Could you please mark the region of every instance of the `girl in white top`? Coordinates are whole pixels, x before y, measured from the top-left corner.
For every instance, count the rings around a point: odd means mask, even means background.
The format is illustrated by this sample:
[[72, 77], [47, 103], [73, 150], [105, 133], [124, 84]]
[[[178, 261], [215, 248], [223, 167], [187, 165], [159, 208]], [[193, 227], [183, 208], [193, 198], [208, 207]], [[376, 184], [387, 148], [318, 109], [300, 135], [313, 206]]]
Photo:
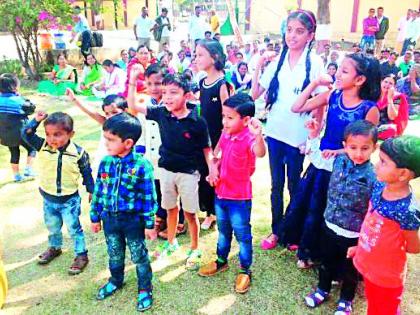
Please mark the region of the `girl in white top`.
[[101, 83], [93, 86], [92, 91], [95, 96], [99, 98], [105, 98], [106, 96], [116, 94], [116, 95], [124, 93], [125, 88], [125, 83], [127, 75], [125, 71], [116, 66], [112, 61], [107, 59], [102, 64], [106, 72], [104, 77]]
[[[304, 10], [298, 10], [293, 12], [288, 16], [285, 43], [279, 58], [274, 60], [275, 56], [274, 52], [267, 52], [260, 59], [255, 70], [252, 82], [252, 95], [255, 100], [266, 91], [266, 109], [268, 110], [266, 132], [272, 181], [271, 201], [272, 205], [272, 232], [261, 244], [262, 249], [272, 249], [276, 247], [283, 219], [283, 192], [286, 173], [287, 177], [289, 194], [293, 195], [297, 188], [303, 167], [304, 155], [300, 153], [299, 146], [306, 141], [308, 134], [304, 124], [309, 119], [309, 115], [292, 113], [291, 108], [298, 96], [312, 80], [316, 79], [324, 70], [322, 59], [317, 55], [311, 52], [316, 29], [316, 19], [312, 12]], [[260, 77], [261, 68], [270, 60], [262, 76]], [[313, 92], [319, 94], [322, 90]]]

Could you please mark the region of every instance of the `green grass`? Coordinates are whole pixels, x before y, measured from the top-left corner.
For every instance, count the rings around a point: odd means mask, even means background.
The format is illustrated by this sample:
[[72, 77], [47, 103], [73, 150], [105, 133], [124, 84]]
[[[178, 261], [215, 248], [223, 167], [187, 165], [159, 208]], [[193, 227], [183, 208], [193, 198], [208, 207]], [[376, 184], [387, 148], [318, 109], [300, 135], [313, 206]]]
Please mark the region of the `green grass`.
[[[88, 205], [84, 193], [82, 221], [86, 235], [90, 258], [90, 264], [82, 275], [70, 277], [66, 272], [73, 258], [72, 244], [67, 235], [65, 239], [64, 254], [48, 266], [37, 266], [36, 256], [47, 247], [47, 232], [43, 224], [42, 202], [35, 181], [16, 184], [10, 182], [11, 174], [8, 164], [9, 155], [6, 147], [0, 147], [0, 231], [3, 236], [4, 261], [8, 274], [10, 288], [7, 303], [2, 311], [7, 314], [135, 314], [136, 276], [127, 251], [127, 270], [124, 288], [114, 296], [99, 303], [94, 298], [98, 288], [108, 277], [106, 248], [103, 233], [93, 234], [89, 231]], [[314, 270], [299, 271], [295, 266], [295, 259], [291, 254], [280, 249], [264, 253], [259, 248], [259, 241], [269, 233], [271, 219], [269, 193], [270, 185], [268, 162], [266, 158], [259, 161], [254, 179], [254, 204], [252, 220], [254, 243], [253, 283], [250, 291], [245, 295], [235, 294], [233, 287], [238, 264], [238, 247], [234, 241], [229, 271], [212, 278], [202, 278], [184, 268], [184, 257], [188, 244], [188, 237], [181, 237], [182, 254], [175, 256], [170, 265], [164, 266], [153, 263], [155, 304], [149, 314], [298, 314], [330, 314], [334, 312], [338, 289], [334, 287], [330, 301], [315, 311], [308, 310], [303, 303], [303, 298], [318, 281]], [[75, 140], [94, 156], [101, 128], [65, 101], [60, 99], [31, 97], [40, 107], [49, 111], [63, 110], [69, 112], [75, 119]], [[403, 308], [406, 314], [420, 314], [420, 270], [420, 258], [409, 257], [409, 273]], [[201, 233], [201, 245], [205, 261], [215, 258], [217, 231]], [[360, 287], [355, 303], [355, 314], [363, 314], [366, 310]], [[414, 186], [419, 198], [420, 188], [418, 180]], [[147, 243], [152, 251], [159, 241]]]

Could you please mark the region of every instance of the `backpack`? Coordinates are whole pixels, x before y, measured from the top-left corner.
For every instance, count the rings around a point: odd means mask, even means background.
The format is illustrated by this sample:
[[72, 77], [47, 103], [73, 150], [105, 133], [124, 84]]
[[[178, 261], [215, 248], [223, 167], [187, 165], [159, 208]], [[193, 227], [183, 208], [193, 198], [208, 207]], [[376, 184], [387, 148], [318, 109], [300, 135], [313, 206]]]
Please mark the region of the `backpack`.
[[98, 32], [93, 32], [92, 34], [91, 47], [103, 47], [103, 34], [102, 34]]

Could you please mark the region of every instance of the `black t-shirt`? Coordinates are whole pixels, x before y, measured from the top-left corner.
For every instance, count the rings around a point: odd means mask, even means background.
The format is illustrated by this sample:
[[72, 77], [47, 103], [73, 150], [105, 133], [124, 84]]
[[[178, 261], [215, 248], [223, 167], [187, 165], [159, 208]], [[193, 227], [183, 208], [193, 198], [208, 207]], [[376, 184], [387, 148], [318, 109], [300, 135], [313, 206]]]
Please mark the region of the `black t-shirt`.
[[382, 76], [386, 76], [390, 74], [394, 74], [396, 76], [399, 74], [397, 73], [401, 70], [395, 65], [396, 64], [392, 65], [388, 62], [385, 62], [380, 65], [381, 74]]
[[160, 157], [158, 165], [166, 170], [174, 172], [187, 173], [191, 174], [198, 170], [200, 162], [200, 158], [203, 154], [203, 149], [211, 147], [207, 125], [205, 120], [199, 117], [196, 109], [191, 110], [187, 117], [179, 119], [173, 116], [163, 105], [159, 106], [147, 107], [147, 112], [146, 119], [153, 120], [158, 122], [162, 143], [159, 149]]

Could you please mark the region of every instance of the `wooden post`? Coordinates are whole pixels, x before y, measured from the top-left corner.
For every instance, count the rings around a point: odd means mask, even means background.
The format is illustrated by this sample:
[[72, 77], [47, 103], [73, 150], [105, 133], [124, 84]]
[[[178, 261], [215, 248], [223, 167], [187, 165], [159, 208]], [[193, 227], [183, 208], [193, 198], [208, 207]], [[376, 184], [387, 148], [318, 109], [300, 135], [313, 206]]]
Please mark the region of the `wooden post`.
[[227, 5], [230, 18], [230, 20], [234, 33], [238, 43], [242, 46], [243, 44], [243, 39], [237, 22], [235, 9], [233, 5], [232, 4], [231, 0], [226, 0], [226, 3]]
[[353, 9], [352, 20], [350, 32], [354, 32], [353, 33], [357, 31], [358, 16], [359, 14], [360, 0], [354, 0]]

